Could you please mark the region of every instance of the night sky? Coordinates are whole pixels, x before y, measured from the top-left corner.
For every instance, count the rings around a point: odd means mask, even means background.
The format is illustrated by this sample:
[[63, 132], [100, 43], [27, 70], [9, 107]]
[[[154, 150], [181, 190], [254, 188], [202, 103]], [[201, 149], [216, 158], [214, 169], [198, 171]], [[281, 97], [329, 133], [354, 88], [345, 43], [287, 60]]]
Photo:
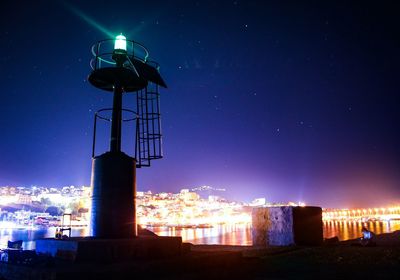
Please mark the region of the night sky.
[[[86, 80], [90, 71], [91, 45], [97, 41], [121, 33], [145, 45], [153, 58], [161, 64], [161, 72], [169, 88], [162, 91], [161, 104], [164, 141], [164, 159], [153, 162], [151, 168], [138, 170], [138, 189], [169, 192], [204, 185], [228, 189], [223, 196], [247, 202], [258, 197], [266, 197], [268, 201], [299, 201], [327, 207], [382, 206], [400, 201], [399, 91], [400, 39], [398, 11], [392, 1], [354, 1], [318, 1], [301, 4], [296, 1], [48, 1], [5, 1], [0, 10], [0, 134], [0, 185], [43, 186], [90, 185], [93, 114], [97, 110], [112, 105], [112, 95], [94, 88]], [[133, 100], [126, 96], [123, 107], [133, 106]]]

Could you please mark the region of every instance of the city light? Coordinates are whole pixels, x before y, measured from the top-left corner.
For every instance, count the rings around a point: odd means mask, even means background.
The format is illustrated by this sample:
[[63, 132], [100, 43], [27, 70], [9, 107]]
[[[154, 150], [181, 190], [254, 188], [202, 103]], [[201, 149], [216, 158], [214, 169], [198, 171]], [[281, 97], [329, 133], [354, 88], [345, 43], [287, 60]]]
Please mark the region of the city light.
[[[138, 224], [142, 226], [161, 227], [205, 228], [226, 224], [251, 224], [252, 207], [287, 206], [305, 206], [305, 202], [271, 203], [264, 198], [257, 198], [249, 203], [229, 201], [220, 194], [226, 190], [205, 186], [190, 189], [183, 189], [178, 193], [169, 193], [165, 192], [157, 193], [138, 191], [136, 199]], [[66, 213], [72, 213], [72, 226], [85, 226], [89, 225], [91, 188], [84, 186], [80, 187], [68, 186], [61, 188], [34, 187], [30, 188], [16, 187], [0, 187], [0, 213], [3, 218], [0, 228], [14, 227], [53, 226], [59, 226], [61, 222], [61, 214]], [[323, 209], [323, 221], [381, 221], [400, 220], [400, 206], [391, 205], [387, 207], [346, 209]], [[54, 216], [54, 211], [58, 211], [58, 215]]]
[[[220, 195], [226, 189], [203, 186], [191, 189], [183, 189], [178, 193], [154, 193], [150, 191], [144, 192], [137, 192], [136, 200], [138, 224], [142, 226], [161, 227], [169, 227], [204, 228], [227, 224], [251, 224], [252, 207], [285, 206], [305, 206], [305, 202], [293, 203], [268, 203], [265, 198], [257, 198], [249, 203], [230, 201]], [[72, 213], [72, 226], [87, 226], [90, 214], [90, 207], [91, 187], [69, 187], [55, 188], [38, 187], [32, 188], [0, 187], [0, 207], [8, 206], [0, 211], [4, 219], [21, 226], [60, 226], [62, 213]], [[9, 205], [20, 210], [12, 212], [7, 210]], [[54, 211], [59, 212], [56, 217], [52, 216]]]
[[364, 222], [371, 221], [381, 221], [400, 220], [400, 206], [390, 206], [388, 207], [375, 208], [353, 209], [324, 209], [323, 214], [323, 221], [360, 221]]

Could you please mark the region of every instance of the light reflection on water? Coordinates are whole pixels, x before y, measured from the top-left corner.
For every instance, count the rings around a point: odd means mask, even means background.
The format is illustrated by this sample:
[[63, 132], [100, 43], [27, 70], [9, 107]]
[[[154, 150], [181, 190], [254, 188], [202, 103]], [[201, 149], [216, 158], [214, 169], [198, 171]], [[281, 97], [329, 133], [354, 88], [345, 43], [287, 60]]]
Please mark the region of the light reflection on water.
[[391, 221], [382, 221], [366, 222], [340, 221], [330, 221], [324, 222], [324, 238], [330, 238], [338, 235], [339, 240], [345, 240], [358, 238], [362, 236], [361, 230], [363, 226], [367, 227], [368, 229], [377, 234], [392, 232], [400, 229], [400, 220], [393, 220]]
[[[55, 227], [49, 227], [49, 228], [15, 229], [0, 229], [0, 248], [4, 248], [7, 247], [7, 241], [23, 240], [23, 248], [28, 250], [35, 249], [35, 244], [34, 240], [45, 238], [54, 237], [56, 229]], [[70, 236], [84, 236], [88, 234], [88, 227], [84, 227], [80, 228], [73, 228]]]
[[[195, 244], [210, 244], [233, 245], [252, 245], [251, 234], [251, 224], [237, 224], [235, 225], [219, 225], [209, 228], [199, 228], [155, 227], [148, 227], [148, 229], [161, 236], [181, 236], [184, 242], [189, 242]], [[392, 232], [396, 230], [400, 230], [400, 221], [392, 221], [384, 222], [380, 221], [364, 223], [360, 222], [348, 222], [330, 221], [324, 223], [324, 238], [330, 238], [336, 236], [341, 240], [355, 239], [361, 237], [361, 231], [363, 224], [377, 234]], [[35, 249], [35, 244], [34, 240], [49, 237], [54, 237], [56, 228], [44, 228], [40, 229], [0, 229], [0, 248], [6, 248], [8, 240], [14, 241], [19, 240], [24, 240], [23, 245], [24, 249]], [[73, 228], [71, 236], [86, 236], [88, 233], [88, 227], [83, 228]]]
[[181, 236], [184, 242], [189, 242], [195, 244], [213, 244], [236, 245], [252, 245], [251, 234], [251, 224], [233, 224], [231, 225], [217, 225], [213, 227], [209, 228], [178, 228], [174, 227], [170, 228], [166, 227], [161, 227], [147, 228], [150, 230], [161, 236]]

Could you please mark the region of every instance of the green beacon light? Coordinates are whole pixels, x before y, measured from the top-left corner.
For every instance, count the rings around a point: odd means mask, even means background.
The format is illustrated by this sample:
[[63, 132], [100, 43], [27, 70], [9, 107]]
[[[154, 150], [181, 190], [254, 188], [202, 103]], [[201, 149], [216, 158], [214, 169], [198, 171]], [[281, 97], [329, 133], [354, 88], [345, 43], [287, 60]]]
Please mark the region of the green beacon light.
[[121, 50], [126, 51], [127, 49], [126, 37], [123, 35], [121, 34], [117, 36], [116, 37], [114, 45], [114, 50]]

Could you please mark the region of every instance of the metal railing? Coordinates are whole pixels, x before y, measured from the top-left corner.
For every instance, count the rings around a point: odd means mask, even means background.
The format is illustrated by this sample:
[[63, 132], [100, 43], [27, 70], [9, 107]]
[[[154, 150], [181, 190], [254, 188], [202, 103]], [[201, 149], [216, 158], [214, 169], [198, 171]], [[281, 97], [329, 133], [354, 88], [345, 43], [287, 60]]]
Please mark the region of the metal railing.
[[[94, 58], [90, 60], [90, 65], [93, 71], [104, 67], [108, 67], [116, 64], [112, 57], [114, 50], [114, 39], [107, 39], [96, 42], [92, 47], [91, 51]], [[136, 59], [144, 63], [148, 62], [149, 53], [147, 49], [141, 44], [137, 42], [130, 40], [126, 40], [127, 46], [127, 57], [131, 59]], [[151, 64], [155, 63], [149, 61]]]
[[[96, 143], [97, 125], [98, 119], [106, 121], [111, 123], [112, 119], [111, 117], [106, 117], [101, 115], [102, 112], [112, 112], [112, 108], [106, 108], [98, 110], [95, 114], [93, 132], [92, 151], [92, 157], [95, 157], [96, 149]], [[138, 119], [139, 119], [136, 112], [132, 110], [126, 109], [122, 109], [123, 112], [128, 112], [134, 114], [134, 116], [135, 117], [122, 119], [122, 122], [125, 122], [136, 121], [136, 130], [138, 129], [137, 126]]]

